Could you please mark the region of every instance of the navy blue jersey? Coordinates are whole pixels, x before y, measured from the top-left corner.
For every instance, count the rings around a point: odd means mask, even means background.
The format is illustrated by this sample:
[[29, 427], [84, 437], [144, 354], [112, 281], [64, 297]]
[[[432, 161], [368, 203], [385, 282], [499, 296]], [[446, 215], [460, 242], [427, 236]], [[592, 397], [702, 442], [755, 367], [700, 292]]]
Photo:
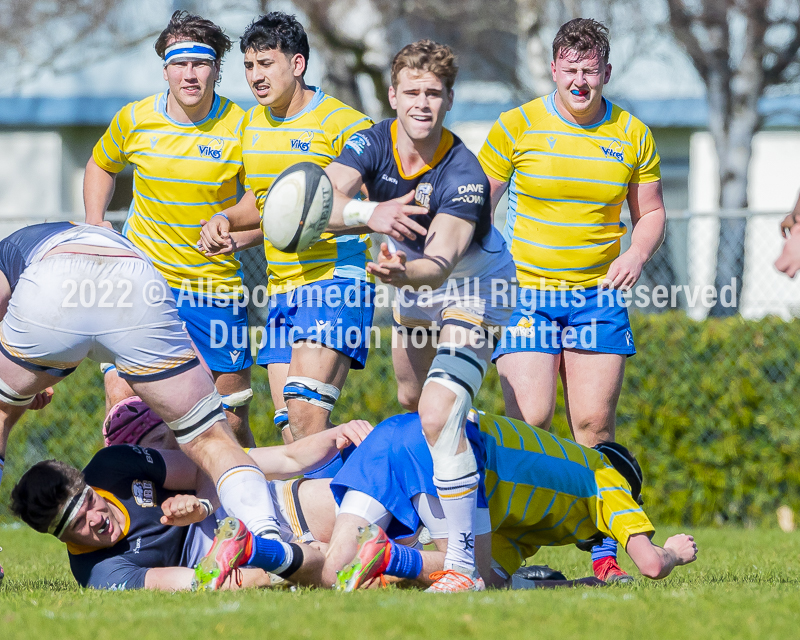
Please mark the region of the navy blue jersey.
[[[445, 129], [432, 163], [413, 175], [404, 174], [395, 148], [397, 121], [393, 119], [383, 121], [366, 130], [355, 133], [347, 141], [341, 154], [335, 161], [359, 171], [368, 190], [370, 201], [383, 202], [406, 195], [410, 191], [415, 190], [415, 204], [429, 209], [429, 214], [414, 216], [414, 220], [427, 229], [435, 215], [445, 213], [476, 223], [472, 243], [482, 246], [482, 242], [490, 233], [492, 226], [489, 182], [476, 157], [457, 136]], [[398, 244], [408, 251], [410, 259], [421, 256], [424, 248], [425, 236], [418, 236], [416, 240], [405, 239]]]
[[164, 500], [179, 493], [165, 490], [163, 486], [166, 476], [166, 466], [162, 456], [155, 450], [121, 444], [100, 450], [83, 471], [86, 480], [103, 498], [114, 503], [124, 513], [123, 535], [114, 546], [104, 549], [84, 550], [68, 544], [70, 567], [75, 578], [81, 586], [99, 589], [123, 590], [144, 588], [146, 571], [151, 568], [179, 566], [188, 527], [165, 526], [159, 521], [163, 513], [160, 507]]
[[7, 277], [12, 293], [15, 288], [24, 269], [28, 266], [30, 258], [45, 241], [55, 235], [75, 226], [72, 222], [53, 222], [32, 225], [19, 230], [0, 241], [0, 271]]

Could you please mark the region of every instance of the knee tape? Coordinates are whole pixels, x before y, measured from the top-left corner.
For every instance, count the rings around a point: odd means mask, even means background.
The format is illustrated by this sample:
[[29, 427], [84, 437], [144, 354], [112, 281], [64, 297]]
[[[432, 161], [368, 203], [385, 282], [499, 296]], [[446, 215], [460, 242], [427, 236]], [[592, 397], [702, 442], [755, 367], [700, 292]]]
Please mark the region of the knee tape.
[[24, 396], [16, 392], [1, 379], [0, 380], [0, 401], [6, 404], [14, 406], [26, 406], [31, 403], [35, 396], [36, 395]]
[[321, 407], [331, 412], [340, 394], [340, 390], [333, 385], [324, 383], [307, 377], [295, 376], [288, 377], [283, 391], [284, 401], [295, 400], [307, 402], [313, 405]]
[[273, 418], [275, 426], [281, 431], [289, 426], [288, 408], [284, 407], [284, 408], [276, 410]]
[[222, 406], [222, 399], [219, 393], [216, 390], [196, 403], [192, 409], [182, 417], [167, 424], [174, 433], [178, 444], [186, 444], [209, 429], [215, 424], [226, 419]]
[[468, 442], [466, 451], [456, 454], [463, 430], [463, 425], [471, 408], [471, 397], [467, 390], [459, 383], [447, 378], [441, 378], [429, 378], [425, 383], [434, 382], [443, 386], [453, 392], [456, 397], [452, 408], [435, 444], [430, 447], [434, 470], [434, 476], [440, 480], [447, 481], [465, 477], [477, 471], [477, 463], [471, 447]]
[[254, 395], [252, 389], [249, 388], [244, 390], [222, 396], [222, 404], [225, 409], [233, 409], [244, 406], [249, 405]]
[[487, 363], [477, 357], [474, 351], [468, 347], [459, 346], [454, 343], [439, 343], [437, 353], [433, 361], [425, 384], [431, 381], [438, 382], [443, 379], [456, 383], [466, 390], [473, 399], [478, 392], [487, 368]]

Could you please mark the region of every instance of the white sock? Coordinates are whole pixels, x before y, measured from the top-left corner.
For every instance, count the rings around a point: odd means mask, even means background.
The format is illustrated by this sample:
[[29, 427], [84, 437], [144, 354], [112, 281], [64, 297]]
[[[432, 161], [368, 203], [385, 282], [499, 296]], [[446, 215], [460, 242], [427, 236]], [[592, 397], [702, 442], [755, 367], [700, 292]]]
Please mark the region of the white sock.
[[241, 520], [255, 536], [280, 539], [280, 528], [266, 480], [260, 469], [251, 465], [243, 465], [231, 468], [222, 474], [217, 483], [217, 490], [222, 506], [228, 514]]
[[434, 482], [446, 521], [448, 533], [448, 545], [444, 563], [444, 569], [455, 569], [468, 573], [475, 573], [476, 568], [474, 547], [475, 541], [474, 536], [478, 491], [479, 475], [475, 473], [466, 477], [455, 480], [440, 480], [434, 476]]

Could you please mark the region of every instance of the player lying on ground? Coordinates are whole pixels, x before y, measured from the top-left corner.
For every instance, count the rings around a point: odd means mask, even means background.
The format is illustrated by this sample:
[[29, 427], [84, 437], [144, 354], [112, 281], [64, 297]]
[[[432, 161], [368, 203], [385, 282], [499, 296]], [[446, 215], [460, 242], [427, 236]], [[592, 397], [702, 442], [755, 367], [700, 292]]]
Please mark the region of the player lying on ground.
[[[71, 570], [76, 580], [84, 587], [119, 590], [144, 588], [167, 590], [232, 587], [230, 562], [243, 554], [235, 564], [263, 570], [242, 572], [242, 586], [259, 586], [271, 584], [264, 570], [300, 584], [319, 585], [324, 556], [320, 548], [301, 543], [311, 539], [311, 532], [297, 526], [301, 491], [297, 482], [283, 483], [276, 479], [292, 477], [332, 459], [340, 448], [361, 442], [372, 428], [366, 422], [354, 421], [286, 446], [253, 449], [249, 453], [270, 480], [270, 506], [278, 513], [283, 541], [256, 538], [235, 518], [225, 518], [220, 524], [220, 544], [212, 545], [216, 503], [203, 498], [203, 494], [214, 501], [214, 488], [207, 478], [182, 452], [123, 445], [111, 446], [98, 452], [83, 472], [56, 460], [40, 462], [25, 473], [12, 493], [12, 511], [38, 532], [52, 533], [67, 544]], [[316, 485], [314, 493], [303, 492], [307, 506], [328, 514], [328, 528], [315, 525], [314, 534], [327, 540], [333, 521], [335, 506], [326, 481], [310, 481]], [[149, 436], [158, 434], [158, 427]], [[199, 571], [192, 568], [199, 562]]]
[[[325, 169], [334, 187], [334, 204], [329, 231], [375, 231], [389, 234], [389, 243], [382, 246], [377, 263], [368, 264], [368, 271], [395, 288], [394, 319], [400, 340], [393, 340], [392, 358], [398, 385], [398, 398], [406, 410], [419, 411], [422, 426], [433, 457], [433, 477], [448, 522], [449, 540], [446, 567], [453, 575], [444, 575], [434, 590], [460, 590], [463, 583], [482, 589], [473, 554], [475, 505], [478, 481], [477, 464], [463, 434], [465, 418], [487, 370], [496, 336], [512, 313], [505, 296], [493, 296], [494, 286], [507, 288], [514, 275], [514, 263], [499, 232], [492, 226], [488, 181], [477, 160], [460, 139], [444, 128], [444, 118], [454, 102], [453, 85], [458, 70], [452, 49], [427, 39], [405, 46], [393, 59], [389, 100], [397, 116], [351, 136], [338, 158]], [[363, 185], [367, 188], [371, 202], [353, 200]], [[407, 335], [413, 331], [423, 332], [422, 346]]]
[[[467, 422], [467, 434], [484, 475], [492, 533], [490, 543], [484, 509], [479, 511], [475, 551], [481, 572], [489, 586], [507, 586], [511, 575], [541, 547], [577, 544], [586, 549], [606, 535], [620, 543], [644, 576], [655, 579], [666, 577], [676, 566], [695, 561], [697, 549], [692, 536], [682, 534], [669, 538], [662, 549], [650, 541], [655, 530], [639, 504], [642, 474], [633, 456], [618, 443], [600, 443], [593, 448], [584, 447], [517, 420], [471, 412]], [[429, 572], [443, 569], [443, 552], [423, 552], [391, 542], [392, 537], [408, 537], [423, 523], [435, 539], [444, 537], [446, 529], [435, 486], [431, 481], [432, 460], [421, 431], [417, 413], [392, 417], [378, 425], [361, 447], [353, 452], [330, 485], [339, 507], [322, 577], [326, 584], [335, 579], [339, 588], [352, 590], [384, 574], [426, 583]]]
[[225, 511], [241, 520], [257, 535], [279, 538], [280, 532], [263, 473], [234, 441], [222, 409], [222, 400], [210, 375], [203, 370], [177, 313], [175, 302], [166, 282], [140, 249], [111, 229], [63, 222], [34, 225], [16, 232], [0, 242], [0, 400], [0, 459], [4, 459], [10, 430], [39, 393], [66, 377], [86, 358], [115, 363], [118, 373], [168, 424], [182, 450], [214, 481]]

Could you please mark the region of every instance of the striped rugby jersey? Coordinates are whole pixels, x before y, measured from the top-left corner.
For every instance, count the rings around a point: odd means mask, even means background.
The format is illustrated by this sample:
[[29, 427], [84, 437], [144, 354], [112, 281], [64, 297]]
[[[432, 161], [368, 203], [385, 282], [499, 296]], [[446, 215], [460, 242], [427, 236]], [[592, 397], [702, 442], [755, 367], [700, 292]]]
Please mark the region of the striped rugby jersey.
[[[190, 280], [193, 292], [207, 291], [210, 277], [211, 289], [220, 297], [232, 297], [242, 284], [239, 260], [234, 256], [207, 257], [197, 249], [202, 220], [237, 203], [239, 186], [244, 181], [240, 142], [237, 127], [244, 114], [243, 110], [226, 98], [216, 95], [208, 116], [200, 122], [185, 124], [174, 121], [166, 113], [167, 91], [125, 106], [117, 114], [93, 151], [93, 159], [102, 169], [114, 173], [121, 171], [127, 163], [134, 165], [133, 201], [123, 234], [146, 253], [171, 287], [180, 288], [183, 280]], [[197, 280], [202, 278], [204, 282], [201, 287]]]
[[561, 546], [592, 538], [598, 531], [615, 539], [625, 548], [631, 535], [642, 533], [652, 535], [655, 529], [644, 512], [631, 495], [629, 484], [599, 452], [520, 421], [501, 416], [479, 413], [481, 431], [486, 449], [485, 470], [485, 483], [492, 524], [492, 556], [510, 575], [542, 546]]
[[[316, 88], [312, 101], [300, 113], [288, 118], [275, 118], [266, 107], [258, 105], [247, 112], [241, 127], [241, 138], [243, 158], [246, 174], [246, 188], [253, 190], [260, 210], [274, 180], [284, 170], [297, 163], [307, 161], [325, 167], [340, 154], [346, 141], [353, 133], [371, 126], [372, 122], [368, 117]], [[337, 277], [366, 280], [366, 253], [368, 246], [368, 235], [345, 235], [336, 237], [326, 232], [321, 240], [299, 254], [280, 252], [264, 239], [268, 279], [268, 295], [284, 293], [301, 285]]]
[[539, 288], [558, 285], [594, 287], [605, 277], [610, 263], [620, 254], [620, 240], [627, 228], [620, 221], [620, 211], [631, 183], [647, 183], [660, 180], [659, 158], [651, 132], [643, 123], [606, 99], [606, 111], [601, 123], [585, 127], [568, 122], [556, 111], [554, 93], [502, 114], [492, 128], [478, 158], [488, 176], [502, 182], [509, 182], [508, 211], [504, 234], [516, 263], [519, 282], [524, 286]]

